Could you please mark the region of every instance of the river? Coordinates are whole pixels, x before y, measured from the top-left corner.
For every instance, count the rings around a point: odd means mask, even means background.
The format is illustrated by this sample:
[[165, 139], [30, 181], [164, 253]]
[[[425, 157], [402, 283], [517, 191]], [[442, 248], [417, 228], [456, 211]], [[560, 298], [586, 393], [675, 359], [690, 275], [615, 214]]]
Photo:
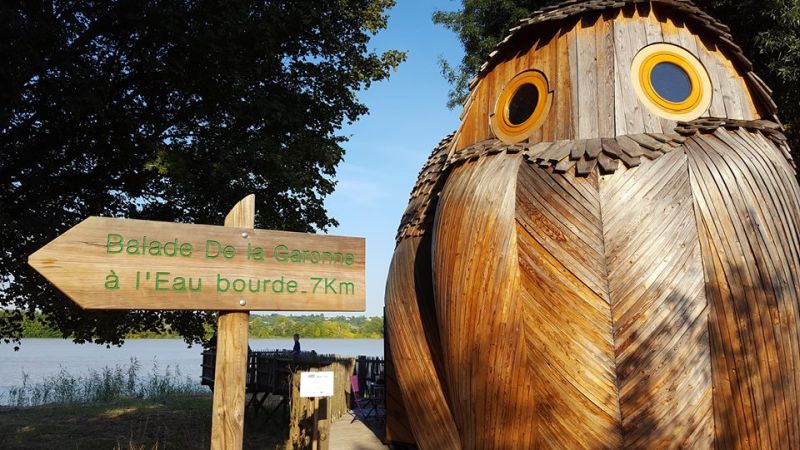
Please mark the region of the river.
[[[4, 403], [9, 387], [22, 385], [24, 375], [28, 375], [28, 383], [36, 383], [47, 377], [55, 375], [63, 369], [75, 377], [107, 366], [128, 365], [133, 357], [139, 362], [143, 373], [150, 372], [156, 364], [161, 374], [168, 365], [172, 371], [177, 367], [183, 375], [199, 380], [202, 347], [197, 345], [189, 348], [184, 341], [177, 339], [139, 339], [129, 340], [121, 347], [108, 348], [94, 344], [75, 344], [71, 341], [62, 339], [24, 339], [19, 351], [14, 352], [13, 345], [0, 344], [0, 404]], [[383, 339], [301, 339], [302, 351], [315, 351], [321, 354], [383, 356]], [[252, 350], [292, 349], [292, 338], [282, 339], [250, 339], [249, 344]]]

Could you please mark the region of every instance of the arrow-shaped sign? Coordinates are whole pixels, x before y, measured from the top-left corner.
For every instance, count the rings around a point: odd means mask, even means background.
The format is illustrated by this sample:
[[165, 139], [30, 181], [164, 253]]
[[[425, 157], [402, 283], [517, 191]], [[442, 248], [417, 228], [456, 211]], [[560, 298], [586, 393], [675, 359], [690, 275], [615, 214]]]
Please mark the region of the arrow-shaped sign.
[[49, 243], [29, 257], [29, 264], [84, 309], [229, 310], [365, 311], [365, 239], [359, 238], [177, 223], [90, 217]]

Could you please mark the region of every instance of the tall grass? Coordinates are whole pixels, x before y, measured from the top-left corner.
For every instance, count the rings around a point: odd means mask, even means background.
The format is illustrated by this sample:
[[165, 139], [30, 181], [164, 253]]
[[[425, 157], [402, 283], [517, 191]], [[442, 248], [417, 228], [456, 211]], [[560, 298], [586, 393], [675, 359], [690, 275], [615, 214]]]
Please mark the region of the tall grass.
[[155, 362], [150, 373], [142, 373], [140, 363], [133, 357], [128, 365], [117, 365], [112, 368], [107, 366], [99, 370], [90, 370], [87, 375], [75, 376], [62, 368], [57, 375], [45, 378], [39, 382], [32, 383], [28, 374], [23, 372], [23, 380], [22, 385], [9, 388], [7, 402], [0, 398], [0, 403], [21, 407], [35, 406], [47, 404], [78, 404], [113, 401], [123, 399], [163, 400], [190, 395], [196, 395], [208, 392], [206, 388], [188, 376], [184, 377], [178, 366], [173, 370], [167, 365], [162, 372]]

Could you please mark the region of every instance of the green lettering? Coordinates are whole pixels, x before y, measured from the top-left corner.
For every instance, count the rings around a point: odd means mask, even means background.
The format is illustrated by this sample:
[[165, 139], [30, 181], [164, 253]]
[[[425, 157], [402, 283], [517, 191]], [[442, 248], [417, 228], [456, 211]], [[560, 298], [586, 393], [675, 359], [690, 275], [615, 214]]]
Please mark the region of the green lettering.
[[272, 282], [272, 292], [275, 293], [282, 293], [284, 290], [285, 283], [284, 282], [284, 278], [282, 275], [281, 278], [277, 279]]
[[[249, 279], [248, 282], [248, 290], [252, 293], [256, 293], [261, 291], [261, 282], [262, 281], [258, 280]], [[254, 280], [255, 282], [255, 287], [254, 284]]]
[[123, 236], [118, 234], [112, 234], [107, 234], [107, 253], [111, 254], [116, 253], [121, 253], [123, 249]]
[[171, 241], [164, 244], [163, 251], [165, 256], [174, 257], [177, 255], [178, 251], [178, 247], [177, 238], [173, 240], [175, 241]]
[[112, 290], [119, 289], [119, 278], [113, 270], [111, 270], [109, 275], [106, 276], [105, 283], [105, 289]]
[[172, 290], [175, 291], [185, 291], [186, 289], [186, 283], [184, 278], [182, 277], [176, 277], [173, 279]]
[[248, 259], [252, 259], [256, 261], [264, 261], [264, 252], [262, 248], [257, 246], [252, 248], [250, 243], [248, 243]]
[[274, 257], [277, 261], [282, 262], [287, 262], [288, 258], [288, 252], [287, 254], [288, 247], [285, 245], [281, 244], [274, 247]]
[[138, 247], [139, 243], [137, 240], [133, 239], [129, 240], [127, 244], [126, 251], [129, 254], [138, 254], [139, 252], [139, 248]]
[[245, 289], [246, 285], [244, 280], [238, 278], [233, 280], [232, 285], [234, 291], [239, 292], [243, 292]]
[[354, 283], [350, 282], [340, 282], [339, 285], [339, 293], [345, 295], [349, 294], [350, 295], [354, 295], [355, 291], [355, 288]]
[[313, 289], [312, 288], [312, 293], [316, 293], [317, 289], [319, 285], [323, 280], [325, 278], [321, 278], [311, 277], [311, 280], [316, 282], [315, 283]]
[[193, 247], [191, 243], [184, 243], [180, 245], [180, 256], [185, 257], [190, 257], [193, 251]]
[[207, 240], [205, 247], [205, 258], [214, 258], [218, 257], [221, 245], [218, 241], [212, 240]]
[[335, 279], [325, 279], [325, 293], [327, 294], [329, 291], [336, 295], [337, 293], [334, 286]]
[[149, 255], [154, 256], [161, 256], [161, 243], [158, 241], [150, 241], [150, 246], [148, 251]]
[[167, 276], [171, 273], [168, 272], [156, 272], [155, 285], [155, 290], [160, 291], [164, 291], [168, 290], [168, 287], [162, 287], [161, 284], [164, 283], [168, 283], [169, 281], [168, 279], [160, 277], [163, 276], [161, 275]]
[[219, 274], [217, 274], [217, 278], [216, 289], [217, 292], [227, 292], [230, 287], [230, 282]]

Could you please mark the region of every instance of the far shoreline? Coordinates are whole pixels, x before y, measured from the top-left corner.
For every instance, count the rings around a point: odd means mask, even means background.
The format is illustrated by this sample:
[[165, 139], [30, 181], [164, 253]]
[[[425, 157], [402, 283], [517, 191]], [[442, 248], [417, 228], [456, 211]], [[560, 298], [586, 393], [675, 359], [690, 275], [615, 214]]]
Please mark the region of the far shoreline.
[[[334, 339], [357, 340], [385, 340], [384, 336], [376, 337], [339, 337], [335, 336], [317, 337], [304, 337], [301, 335], [301, 340]], [[183, 340], [182, 336], [154, 336], [150, 337], [126, 337], [124, 341], [139, 340]], [[20, 340], [30, 340], [34, 339], [43, 340], [72, 340], [72, 338], [54, 337], [21, 337]], [[250, 336], [249, 339], [265, 340], [294, 339], [290, 334], [289, 336], [269, 337], [256, 337]], [[84, 344], [90, 344], [93, 342], [87, 342]], [[101, 346], [105, 344], [97, 344]], [[200, 345], [198, 342], [196, 345]]]

